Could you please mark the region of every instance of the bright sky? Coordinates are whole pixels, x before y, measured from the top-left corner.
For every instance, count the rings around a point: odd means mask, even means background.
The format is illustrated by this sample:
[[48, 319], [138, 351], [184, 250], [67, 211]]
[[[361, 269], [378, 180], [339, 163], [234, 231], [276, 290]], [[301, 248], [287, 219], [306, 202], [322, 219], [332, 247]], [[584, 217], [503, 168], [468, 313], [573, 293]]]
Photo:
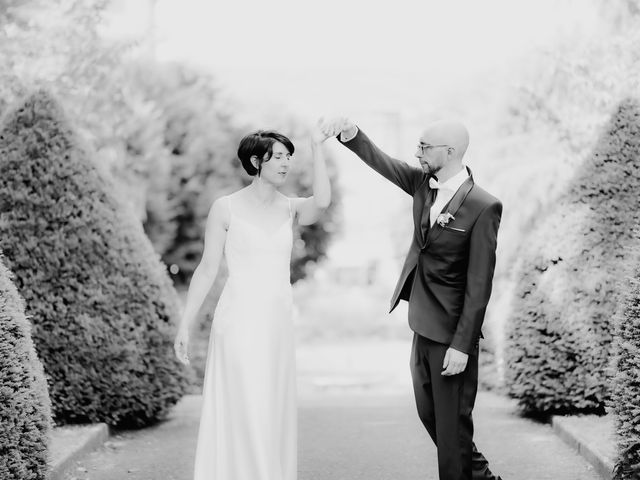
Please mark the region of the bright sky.
[[157, 16], [161, 36], [167, 39], [166, 52], [188, 56], [212, 67], [232, 67], [252, 65], [286, 71], [290, 65], [331, 67], [370, 66], [398, 67], [402, 70], [428, 65], [460, 73], [478, 68], [548, 41], [559, 31], [573, 28], [576, 23], [594, 22], [597, 18], [588, 1], [537, 0], [528, 2], [507, 0], [468, 0], [428, 1], [397, 0], [392, 2], [329, 0], [318, 1], [292, 0], [253, 1], [179, 0], [158, 0]]
[[140, 0], [133, 2], [115, 0], [122, 12], [117, 21], [118, 28], [140, 32], [140, 26], [150, 21], [150, 5], [155, 4], [155, 32], [158, 58], [188, 61], [213, 71], [223, 86], [248, 105], [262, 104], [279, 105], [297, 113], [315, 115], [319, 111], [401, 110], [411, 104], [427, 104], [452, 92], [470, 92], [477, 77], [501, 77], [515, 66], [513, 62], [542, 47], [549, 46], [560, 37], [594, 30], [601, 12], [595, 6], [599, 0], [396, 0], [392, 2], [377, 2], [368, 0]]
[[599, 16], [593, 0], [539, 0], [531, 1], [495, 0], [396, 0], [392, 2], [377, 2], [369, 0], [270, 0], [157, 0], [156, 17], [158, 47], [157, 58], [186, 60], [214, 71], [222, 84], [248, 105], [281, 106], [304, 115], [315, 116], [319, 110], [329, 114], [336, 111], [359, 115], [362, 110], [402, 110], [417, 104], [429, 104], [448, 92], [473, 89], [473, 79], [479, 76], [501, 76], [511, 68], [514, 60], [523, 58], [534, 49], [549, 45], [563, 35], [575, 34], [576, 30], [592, 31]]

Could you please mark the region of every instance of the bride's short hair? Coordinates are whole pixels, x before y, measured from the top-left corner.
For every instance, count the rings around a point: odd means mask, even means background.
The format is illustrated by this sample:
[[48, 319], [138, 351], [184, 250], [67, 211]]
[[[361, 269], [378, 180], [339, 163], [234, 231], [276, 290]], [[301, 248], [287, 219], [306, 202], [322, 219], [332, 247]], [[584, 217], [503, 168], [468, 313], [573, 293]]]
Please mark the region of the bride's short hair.
[[[250, 176], [260, 175], [262, 163], [267, 162], [271, 157], [273, 144], [278, 141], [285, 146], [292, 156], [295, 150], [293, 144], [289, 138], [277, 132], [273, 131], [260, 130], [246, 135], [240, 142], [237, 153], [244, 169]], [[258, 159], [258, 169], [253, 165], [250, 159], [255, 155]]]

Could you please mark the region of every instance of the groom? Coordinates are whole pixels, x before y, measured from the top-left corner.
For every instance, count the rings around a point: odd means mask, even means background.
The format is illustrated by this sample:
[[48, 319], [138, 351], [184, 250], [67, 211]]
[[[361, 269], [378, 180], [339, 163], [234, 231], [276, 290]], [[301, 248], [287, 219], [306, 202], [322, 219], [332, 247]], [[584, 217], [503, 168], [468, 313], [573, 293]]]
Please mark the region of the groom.
[[461, 163], [470, 139], [466, 128], [458, 122], [439, 122], [429, 125], [421, 135], [415, 155], [423, 168], [413, 167], [384, 153], [348, 119], [337, 119], [324, 123], [325, 133], [339, 135], [339, 140], [372, 168], [413, 197], [414, 232], [411, 245], [391, 302], [392, 311], [402, 299], [408, 301], [409, 324], [414, 333], [411, 357], [411, 371], [418, 414], [437, 447], [440, 480], [500, 480], [490, 472], [487, 461], [474, 445], [472, 414], [478, 383], [478, 345], [487, 304], [489, 300], [495, 263], [496, 239], [502, 212], [501, 202], [474, 183], [471, 171]]

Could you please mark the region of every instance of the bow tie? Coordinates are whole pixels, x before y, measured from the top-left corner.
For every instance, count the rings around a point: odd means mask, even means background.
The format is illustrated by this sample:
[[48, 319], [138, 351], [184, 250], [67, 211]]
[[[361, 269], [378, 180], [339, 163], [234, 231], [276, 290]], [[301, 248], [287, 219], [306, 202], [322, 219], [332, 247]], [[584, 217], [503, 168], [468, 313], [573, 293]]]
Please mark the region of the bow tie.
[[443, 186], [433, 177], [430, 177], [429, 180], [429, 187], [432, 189], [439, 189]]

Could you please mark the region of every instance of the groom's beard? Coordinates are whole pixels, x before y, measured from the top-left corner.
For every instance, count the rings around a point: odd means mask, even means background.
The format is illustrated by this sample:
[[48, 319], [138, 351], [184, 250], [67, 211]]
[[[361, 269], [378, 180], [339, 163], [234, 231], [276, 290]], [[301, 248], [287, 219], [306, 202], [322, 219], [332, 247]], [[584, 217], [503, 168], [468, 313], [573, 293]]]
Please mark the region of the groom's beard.
[[427, 163], [423, 164], [423, 171], [429, 176], [436, 176], [436, 175], [441, 169], [441, 167], [434, 167]]

